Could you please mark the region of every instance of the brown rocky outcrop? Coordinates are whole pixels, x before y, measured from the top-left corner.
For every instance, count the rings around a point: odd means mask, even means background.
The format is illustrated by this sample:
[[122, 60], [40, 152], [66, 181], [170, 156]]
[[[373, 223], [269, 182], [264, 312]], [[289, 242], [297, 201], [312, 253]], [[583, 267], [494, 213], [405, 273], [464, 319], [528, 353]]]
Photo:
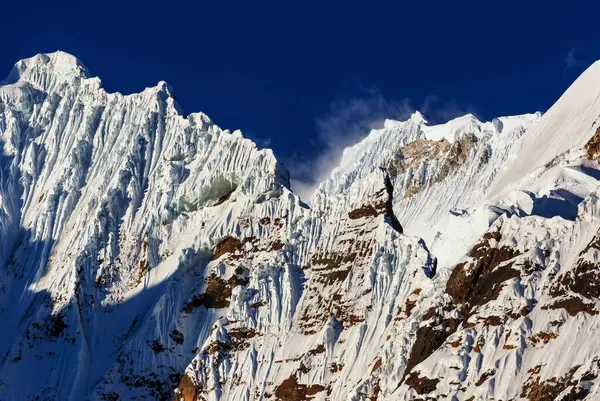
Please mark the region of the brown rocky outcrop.
[[595, 132], [595, 133], [589, 140], [585, 145], [586, 155], [589, 159], [596, 161], [600, 161], [600, 127], [598, 127]]
[[316, 394], [320, 392], [325, 391], [325, 387], [317, 384], [309, 385], [299, 383], [296, 374], [292, 374], [289, 378], [285, 379], [275, 390], [275, 396], [277, 400], [284, 401], [305, 401], [313, 399]]

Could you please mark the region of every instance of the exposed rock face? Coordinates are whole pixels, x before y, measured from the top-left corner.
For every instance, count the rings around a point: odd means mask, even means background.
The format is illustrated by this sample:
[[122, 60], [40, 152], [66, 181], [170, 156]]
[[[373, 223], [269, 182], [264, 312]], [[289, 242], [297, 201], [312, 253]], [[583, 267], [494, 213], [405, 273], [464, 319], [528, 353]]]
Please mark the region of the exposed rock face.
[[589, 159], [593, 160], [598, 161], [600, 160], [600, 127], [598, 127], [593, 137], [587, 142], [585, 147], [586, 151], [586, 155]]
[[292, 375], [278, 386], [275, 392], [275, 396], [277, 400], [303, 401], [315, 398], [318, 393], [325, 391], [325, 387], [317, 384], [308, 386], [304, 384], [299, 384], [295, 375]]
[[130, 96], [106, 93], [77, 59], [62, 52], [21, 61], [0, 88], [0, 309], [0, 399], [123, 400], [146, 399], [186, 401], [213, 400], [516, 400], [595, 399], [599, 397], [600, 309], [600, 210], [598, 206], [597, 121], [600, 114], [600, 65], [593, 65], [546, 115], [507, 116], [486, 124], [469, 115], [432, 127], [417, 112], [406, 122], [391, 121], [345, 152], [339, 167], [320, 185], [308, 208], [290, 189], [289, 175], [270, 150], [260, 150], [238, 132], [223, 131], [202, 114], [181, 115], [171, 90], [165, 83]]
[[[472, 150], [476, 153], [478, 138], [472, 134], [465, 134], [459, 140], [451, 145], [445, 138], [440, 141], [421, 139], [410, 142], [397, 150], [387, 167], [393, 177], [401, 176], [405, 184], [404, 191], [404, 197], [409, 198], [431, 185], [442, 181], [449, 175], [456, 173], [464, 164], [468, 163]], [[480, 163], [487, 163], [489, 156], [486, 150], [478, 159]]]
[[[472, 258], [471, 263], [465, 262], [456, 265], [446, 285], [446, 291], [456, 303], [465, 304], [465, 312], [469, 313], [472, 309], [485, 304], [498, 298], [504, 282], [513, 278], [520, 278], [520, 272], [511, 267], [512, 263], [504, 263], [519, 256], [519, 251], [510, 246], [496, 247], [501, 239], [500, 231], [488, 232], [483, 236], [483, 241], [475, 245], [468, 255]], [[491, 245], [489, 241], [494, 241], [496, 246]]]

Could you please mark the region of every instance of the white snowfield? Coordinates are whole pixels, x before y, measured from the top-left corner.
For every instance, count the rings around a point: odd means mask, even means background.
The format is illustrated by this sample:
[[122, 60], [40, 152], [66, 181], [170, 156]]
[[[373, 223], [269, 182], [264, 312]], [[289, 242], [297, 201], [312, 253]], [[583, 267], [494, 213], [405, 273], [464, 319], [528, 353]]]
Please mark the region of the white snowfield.
[[170, 87], [164, 82], [133, 95], [108, 94], [77, 58], [60, 51], [19, 61], [0, 90], [0, 400], [353, 400], [600, 400], [600, 205], [600, 63], [593, 64], [547, 112], [499, 118], [483, 123], [471, 114], [432, 127], [418, 111], [407, 121], [390, 121], [344, 152], [341, 163], [315, 193], [310, 208], [290, 189], [289, 173], [270, 150], [260, 150], [238, 131], [221, 130], [202, 112], [183, 117]]

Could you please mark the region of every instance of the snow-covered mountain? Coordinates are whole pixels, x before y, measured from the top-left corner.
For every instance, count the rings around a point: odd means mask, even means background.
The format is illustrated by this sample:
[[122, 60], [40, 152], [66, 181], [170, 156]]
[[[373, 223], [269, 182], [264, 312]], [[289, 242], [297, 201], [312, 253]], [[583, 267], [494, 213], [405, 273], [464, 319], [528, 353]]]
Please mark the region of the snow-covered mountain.
[[182, 116], [171, 88], [163, 82], [136, 95], [109, 94], [75, 57], [59, 52], [19, 61], [0, 90], [0, 400], [424, 400], [600, 400], [600, 206], [600, 63], [593, 64], [547, 112], [480, 121], [470, 114], [432, 127], [418, 111], [408, 121], [389, 121], [345, 151], [340, 164], [314, 194], [310, 209], [290, 188], [289, 173], [270, 150], [260, 150], [240, 133], [220, 129], [203, 113]]

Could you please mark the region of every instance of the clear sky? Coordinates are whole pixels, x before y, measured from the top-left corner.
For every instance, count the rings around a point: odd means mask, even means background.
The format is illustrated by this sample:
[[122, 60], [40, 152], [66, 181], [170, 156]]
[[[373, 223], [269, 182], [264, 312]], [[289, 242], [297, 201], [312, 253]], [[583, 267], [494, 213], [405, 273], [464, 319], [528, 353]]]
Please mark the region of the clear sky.
[[334, 160], [341, 147], [357, 140], [384, 118], [403, 118], [411, 109], [420, 109], [432, 123], [469, 112], [488, 120], [498, 116], [546, 110], [589, 64], [600, 57], [600, 1], [549, 2], [545, 1], [455, 1], [237, 2], [223, 1], [189, 3], [166, 1], [160, 3], [108, 2], [75, 2], [59, 6], [57, 2], [3, 2], [1, 6], [0, 75], [7, 75], [15, 61], [42, 52], [62, 50], [76, 55], [110, 92], [134, 93], [165, 79], [174, 88], [184, 112], [205, 111], [221, 128], [240, 129], [261, 146], [272, 147], [296, 177], [307, 182], [316, 177], [318, 160]]

